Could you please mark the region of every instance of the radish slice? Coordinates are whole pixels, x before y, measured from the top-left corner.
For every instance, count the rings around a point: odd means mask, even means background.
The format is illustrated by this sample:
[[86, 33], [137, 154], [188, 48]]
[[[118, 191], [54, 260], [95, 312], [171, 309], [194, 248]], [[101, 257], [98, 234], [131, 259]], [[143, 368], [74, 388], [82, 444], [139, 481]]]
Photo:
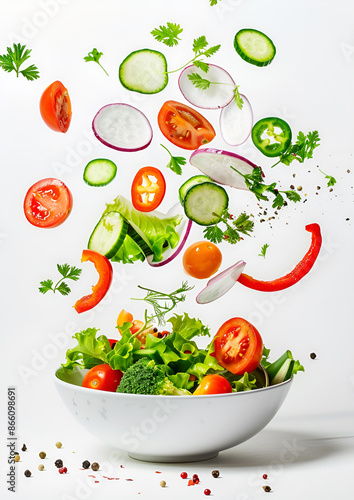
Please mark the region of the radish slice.
[[115, 103], [104, 106], [100, 109], [94, 118], [92, 125], [93, 131], [98, 140], [107, 146], [120, 151], [132, 152], [144, 149], [150, 144], [153, 136], [152, 128], [149, 121], [141, 111], [134, 107], [124, 103]]
[[251, 106], [247, 98], [243, 95], [240, 96], [243, 100], [243, 106], [241, 110], [233, 100], [225, 107], [221, 110], [220, 117], [220, 126], [221, 134], [226, 143], [233, 146], [237, 146], [243, 144], [248, 138], [251, 132], [253, 124], [253, 114]]
[[255, 167], [258, 167], [247, 159], [234, 153], [215, 149], [208, 148], [204, 149], [198, 149], [191, 154], [190, 163], [217, 183], [230, 186], [235, 188], [247, 190], [248, 189], [244, 181], [243, 177], [233, 170], [230, 166], [234, 167], [243, 174], [250, 174]]
[[238, 261], [237, 263], [223, 271], [216, 276], [209, 280], [206, 287], [197, 295], [196, 299], [197, 303], [202, 304], [206, 304], [218, 299], [230, 290], [234, 285], [237, 281], [243, 271], [246, 264], [244, 261]]
[[[176, 226], [176, 230], [180, 236], [179, 244], [173, 249], [170, 248], [164, 252], [163, 256], [163, 260], [157, 262], [153, 262], [153, 255], [148, 256], [147, 259], [148, 264], [153, 267], [160, 267], [165, 265], [172, 261], [179, 254], [183, 248], [186, 242], [190, 232], [192, 225], [192, 221], [184, 215], [184, 216], [180, 223]], [[171, 217], [181, 213], [181, 207], [180, 203], [176, 203], [167, 213], [164, 217]], [[158, 213], [157, 211], [152, 213]]]
[[[180, 73], [178, 84], [183, 96], [193, 105], [205, 109], [218, 109], [228, 105], [233, 100], [234, 96], [233, 90], [235, 86], [235, 82], [234, 81], [227, 71], [220, 67], [209, 63], [209, 69], [207, 73], [204, 72], [195, 66], [193, 65], [187, 67]], [[211, 84], [209, 88], [205, 89], [198, 88], [189, 80], [188, 75], [193, 73], [198, 73], [201, 77], [213, 82], [219, 82], [215, 85]]]

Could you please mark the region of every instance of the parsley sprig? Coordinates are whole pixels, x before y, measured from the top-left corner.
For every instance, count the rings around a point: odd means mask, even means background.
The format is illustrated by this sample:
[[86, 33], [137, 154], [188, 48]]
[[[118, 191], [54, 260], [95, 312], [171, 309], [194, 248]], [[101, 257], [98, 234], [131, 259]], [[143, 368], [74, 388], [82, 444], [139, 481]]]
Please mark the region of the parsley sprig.
[[181, 67], [175, 70], [167, 72], [172, 73], [182, 70], [186, 66], [191, 63], [192, 63], [198, 68], [207, 73], [209, 69], [209, 64], [199, 59], [202, 57], [206, 57], [209, 58], [213, 55], [220, 49], [221, 45], [219, 44], [208, 48], [209, 43], [204, 35], [197, 38], [193, 40], [193, 47], [194, 57], [189, 61]]
[[[195, 87], [204, 90], [208, 89], [212, 85], [233, 85], [233, 84], [221, 82], [213, 82], [203, 77], [197, 73], [192, 73], [187, 75], [188, 78]], [[239, 86], [234, 84], [233, 94], [234, 92], [234, 101], [241, 110], [243, 107], [243, 100], [240, 95], [239, 90]]]
[[313, 153], [315, 148], [319, 146], [320, 139], [318, 131], [309, 132], [306, 136], [301, 130], [298, 134], [297, 139], [295, 143], [290, 145], [288, 149], [280, 156], [279, 161], [272, 166], [273, 167], [280, 163], [282, 163], [288, 166], [295, 160], [296, 160], [302, 163], [307, 159], [313, 158]]
[[152, 30], [151, 33], [156, 40], [163, 43], [168, 46], [172, 47], [178, 44], [181, 39], [177, 36], [183, 32], [183, 28], [181, 28], [179, 24], [167, 22], [166, 25], [161, 26]]
[[78, 280], [81, 274], [82, 270], [74, 266], [69, 266], [69, 264], [62, 264], [64, 265], [57, 264], [57, 269], [62, 276], [53, 288], [53, 280], [49, 279], [41, 281], [40, 284], [39, 291], [44, 294], [51, 290], [55, 293], [57, 291], [64, 295], [68, 295], [71, 291], [67, 283], [62, 280], [66, 279], [70, 279], [74, 281]]
[[87, 62], [96, 62], [103, 70], [106, 74], [108, 77], [109, 75], [107, 71], [106, 71], [99, 61], [103, 53], [98, 51], [96, 48], [93, 48], [91, 52], [88, 53], [88, 56], [85, 56], [84, 59]]
[[[214, 243], [221, 243], [222, 241], [226, 241], [231, 244], [235, 244], [243, 239], [240, 234], [249, 235], [249, 233], [253, 231], [254, 223], [245, 212], [241, 213], [236, 219], [226, 208], [222, 213], [219, 222], [214, 225], [206, 227], [203, 232], [205, 238]], [[226, 228], [218, 226], [221, 222]]]
[[266, 253], [268, 248], [269, 248], [269, 244], [264, 244], [261, 248], [261, 250], [259, 254], [257, 255], [262, 257], [264, 258], [266, 257]]
[[272, 205], [273, 208], [280, 208], [286, 204], [286, 199], [285, 201], [283, 194], [288, 199], [293, 202], [297, 202], [301, 200], [301, 196], [297, 192], [292, 190], [283, 191], [276, 189], [276, 182], [269, 185], [265, 184], [263, 180], [262, 173], [262, 169], [259, 167], [254, 167], [250, 174], [244, 174], [239, 171], [233, 167], [229, 166], [234, 170], [240, 175], [244, 178], [245, 183], [248, 189], [255, 194], [256, 198], [259, 200], [269, 201], [269, 198], [263, 193], [269, 193], [273, 194], [274, 198]]
[[138, 285], [138, 289], [139, 288], [148, 292], [144, 298], [132, 298], [132, 300], [143, 300], [147, 303], [152, 306], [154, 310], [154, 314], [147, 317], [145, 322], [148, 323], [156, 318], [158, 322], [159, 326], [164, 324], [164, 319], [165, 315], [171, 311], [179, 302], [184, 302], [186, 297], [185, 292], [192, 290], [195, 286], [189, 286], [187, 281], [183, 281], [181, 287], [171, 293], [167, 293], [158, 291]]
[[213, 6], [217, 4], [219, 0], [209, 0], [210, 4], [210, 6]]
[[160, 144], [168, 153], [170, 156], [170, 160], [166, 166], [168, 168], [169, 168], [178, 175], [182, 175], [182, 169], [181, 167], [186, 164], [186, 158], [177, 156], [175, 158], [170, 152], [164, 145]]
[[327, 185], [329, 187], [334, 186], [336, 183], [337, 182], [335, 178], [334, 177], [327, 174], [320, 169], [319, 170], [325, 177], [328, 180]]
[[9, 72], [15, 71], [17, 78], [21, 73], [27, 80], [32, 81], [39, 78], [39, 72], [37, 67], [33, 64], [24, 69], [20, 70], [20, 68], [25, 61], [29, 59], [31, 51], [31, 49], [27, 49], [25, 44], [23, 47], [20, 43], [16, 44], [14, 43], [12, 48], [7, 46], [7, 53], [3, 55], [0, 55], [0, 66], [4, 71]]

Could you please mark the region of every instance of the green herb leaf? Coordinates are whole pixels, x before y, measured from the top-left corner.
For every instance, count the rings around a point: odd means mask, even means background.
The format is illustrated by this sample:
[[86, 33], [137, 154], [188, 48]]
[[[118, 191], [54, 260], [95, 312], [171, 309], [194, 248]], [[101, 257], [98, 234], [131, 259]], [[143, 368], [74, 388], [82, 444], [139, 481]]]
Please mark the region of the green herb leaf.
[[182, 169], [181, 167], [186, 164], [186, 158], [182, 157], [174, 157], [170, 152], [164, 145], [160, 144], [168, 153], [170, 156], [170, 160], [166, 167], [169, 168], [178, 175], [182, 175]]
[[40, 282], [39, 291], [44, 294], [51, 289], [54, 293], [57, 291], [63, 295], [68, 295], [71, 290], [67, 284], [62, 280], [66, 279], [70, 279], [74, 281], [78, 280], [81, 274], [82, 270], [74, 266], [69, 266], [69, 264], [62, 264], [64, 265], [57, 264], [57, 268], [58, 272], [62, 275], [62, 277], [53, 288], [53, 281], [49, 279]]
[[88, 53], [88, 56], [85, 56], [84, 59], [87, 62], [96, 62], [103, 70], [107, 75], [108, 76], [109, 76], [107, 72], [104, 68], [99, 61], [103, 53], [98, 51], [96, 48], [93, 48], [91, 52]]
[[261, 248], [261, 250], [259, 254], [257, 255], [262, 257], [265, 258], [268, 247], [269, 249], [269, 244], [264, 244]]
[[217, 4], [219, 0], [209, 0], [210, 4], [210, 6], [213, 6]]
[[[214, 225], [206, 227], [203, 232], [205, 238], [214, 243], [221, 243], [222, 241], [226, 241], [231, 244], [234, 244], [238, 242], [242, 239], [241, 234], [248, 235], [253, 231], [254, 223], [245, 212], [241, 213], [235, 220], [234, 215], [230, 215], [229, 211], [226, 208], [221, 215], [219, 222]], [[222, 229], [219, 225], [221, 223], [227, 228]]]
[[210, 47], [210, 48], [204, 51], [203, 55], [209, 58], [210, 57], [216, 53], [220, 49], [221, 45], [219, 43], [218, 45]]
[[333, 176], [328, 175], [325, 173], [320, 169], [319, 170], [325, 177], [328, 180], [327, 185], [329, 187], [330, 187], [335, 185], [337, 181], [336, 180]]
[[63, 295], [68, 295], [71, 291], [71, 290], [67, 284], [63, 281], [55, 289]]
[[17, 78], [21, 73], [27, 80], [32, 81], [39, 78], [38, 68], [33, 64], [26, 68], [22, 70], [20, 70], [21, 65], [30, 58], [31, 49], [27, 49], [25, 44], [23, 47], [20, 43], [16, 44], [14, 42], [13, 48], [7, 47], [7, 54], [0, 55], [0, 66], [4, 71], [9, 72], [15, 71]]
[[196, 56], [201, 55], [201, 53], [208, 45], [208, 43], [205, 36], [204, 35], [194, 39], [193, 44], [193, 50]]
[[191, 82], [196, 88], [200, 88], [203, 90], [205, 90], [209, 88], [212, 82], [211, 82], [208, 80], [203, 78], [197, 73], [192, 73], [187, 75], [188, 78]]
[[193, 63], [194, 66], [200, 69], [204, 72], [207, 73], [209, 70], [209, 64], [199, 60], [194, 60]]
[[319, 146], [320, 140], [319, 136], [318, 131], [309, 132], [306, 136], [301, 130], [298, 134], [297, 139], [295, 143], [290, 145], [286, 152], [281, 155], [279, 160], [274, 166], [281, 162], [282, 163], [288, 166], [295, 160], [296, 160], [302, 163], [307, 159], [313, 158], [313, 153], [315, 148]]
[[179, 24], [167, 22], [166, 26], [161, 26], [151, 31], [151, 33], [157, 41], [161, 42], [170, 47], [177, 45], [180, 38], [177, 36], [183, 32], [183, 28], [181, 28]]
[[244, 102], [243, 99], [242, 99], [238, 89], [239, 89], [239, 86], [237, 84], [233, 90], [234, 96], [234, 100], [237, 106], [242, 110]]
[[53, 287], [53, 281], [49, 279], [48, 280], [44, 280], [40, 282], [41, 287], [40, 285], [39, 289], [40, 293], [46, 294], [44, 293], [46, 293], [50, 290], [54, 291], [52, 287]]

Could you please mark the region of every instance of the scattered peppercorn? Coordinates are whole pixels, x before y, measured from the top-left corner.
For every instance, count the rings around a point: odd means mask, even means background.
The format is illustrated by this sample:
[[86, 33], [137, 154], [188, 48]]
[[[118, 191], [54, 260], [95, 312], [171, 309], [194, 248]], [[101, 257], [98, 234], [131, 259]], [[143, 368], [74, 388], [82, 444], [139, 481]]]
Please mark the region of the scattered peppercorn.
[[62, 467], [61, 469], [60, 467], [58, 471], [60, 474], [67, 473], [67, 468], [65, 467]]
[[188, 486], [195, 485], [196, 484], [191, 478], [188, 482]]
[[213, 470], [212, 473], [211, 473], [214, 478], [218, 478], [220, 474], [218, 470]]
[[26, 470], [24, 473], [24, 474], [26, 477], [30, 477], [31, 475], [31, 471], [30, 470]]
[[303, 187], [302, 189], [302, 186], [298, 186], [297, 189], [298, 191], [302, 191]]
[[19, 454], [15, 454], [14, 456], [14, 460], [15, 462], [19, 462], [20, 460], [20, 455]]
[[97, 462], [93, 462], [95, 463], [92, 463], [91, 468], [93, 471], [98, 471], [100, 467], [98, 463]]
[[42, 459], [46, 458], [46, 453], [42, 451], [42, 452], [39, 453], [39, 457]]
[[153, 329], [154, 334], [155, 333], [159, 331], [158, 330], [155, 326]]
[[199, 482], [199, 478], [197, 474], [194, 474], [192, 477], [193, 482], [195, 483]]
[[165, 487], [166, 485], [166, 481], [162, 480], [161, 482], [160, 480], [160, 485], [161, 487]]
[[271, 491], [271, 487], [267, 485], [266, 485], [262, 487], [265, 492], [270, 492]]
[[43, 464], [39, 464], [38, 467], [39, 470], [42, 471], [43, 471], [45, 467], [44, 466]]
[[204, 492], [204, 494], [208, 496], [209, 495], [211, 494], [211, 490], [209, 489], [205, 489]]
[[87, 460], [86, 460], [82, 463], [82, 467], [85, 469], [88, 469], [90, 466], [91, 465], [89, 461]]
[[310, 355], [311, 360], [312, 359], [315, 359], [316, 357], [316, 353], [312, 352]]
[[290, 189], [295, 189], [295, 187], [292, 183], [292, 185], [290, 185]]
[[57, 459], [55, 462], [55, 466], [58, 468], [64, 467], [63, 466], [63, 461], [61, 459]]
[[268, 477], [268, 475], [267, 474], [263, 474], [262, 478], [263, 476], [263, 479], [267, 479]]
[[163, 336], [161, 332], [158, 332], [157, 337], [158, 338], [162, 338]]
[[21, 451], [26, 451], [27, 449], [26, 445], [24, 443], [21, 449]]
[[62, 447], [62, 443], [60, 442], [56, 442], [55, 446], [59, 449]]
[[180, 475], [182, 479], [186, 479], [188, 476], [187, 472], [182, 472]]

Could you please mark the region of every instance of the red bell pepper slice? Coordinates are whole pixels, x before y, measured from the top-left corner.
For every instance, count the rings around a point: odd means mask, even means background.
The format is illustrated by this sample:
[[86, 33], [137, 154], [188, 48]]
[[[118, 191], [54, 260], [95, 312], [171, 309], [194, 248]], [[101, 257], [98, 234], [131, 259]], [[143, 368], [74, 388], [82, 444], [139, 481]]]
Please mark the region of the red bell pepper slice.
[[290, 273], [280, 278], [270, 281], [263, 281], [257, 280], [246, 274], [242, 273], [239, 278], [238, 282], [249, 288], [260, 291], [271, 292], [279, 291], [287, 288], [293, 285], [299, 281], [310, 271], [318, 256], [322, 242], [320, 227], [317, 223], [313, 223], [304, 227], [306, 230], [311, 233], [312, 237], [311, 244], [309, 249], [303, 258]]
[[149, 212], [156, 209], [160, 204], [164, 197], [166, 189], [166, 183], [163, 175], [157, 168], [150, 166], [139, 169], [132, 182], [131, 193], [132, 201], [134, 208], [142, 212]]
[[81, 262], [89, 261], [93, 263], [99, 275], [99, 279], [96, 285], [92, 286], [92, 294], [83, 297], [76, 302], [74, 306], [75, 310], [79, 313], [81, 313], [91, 309], [97, 305], [104, 297], [108, 291], [112, 281], [113, 271], [112, 265], [106, 257], [95, 251], [89, 250], [83, 250]]

